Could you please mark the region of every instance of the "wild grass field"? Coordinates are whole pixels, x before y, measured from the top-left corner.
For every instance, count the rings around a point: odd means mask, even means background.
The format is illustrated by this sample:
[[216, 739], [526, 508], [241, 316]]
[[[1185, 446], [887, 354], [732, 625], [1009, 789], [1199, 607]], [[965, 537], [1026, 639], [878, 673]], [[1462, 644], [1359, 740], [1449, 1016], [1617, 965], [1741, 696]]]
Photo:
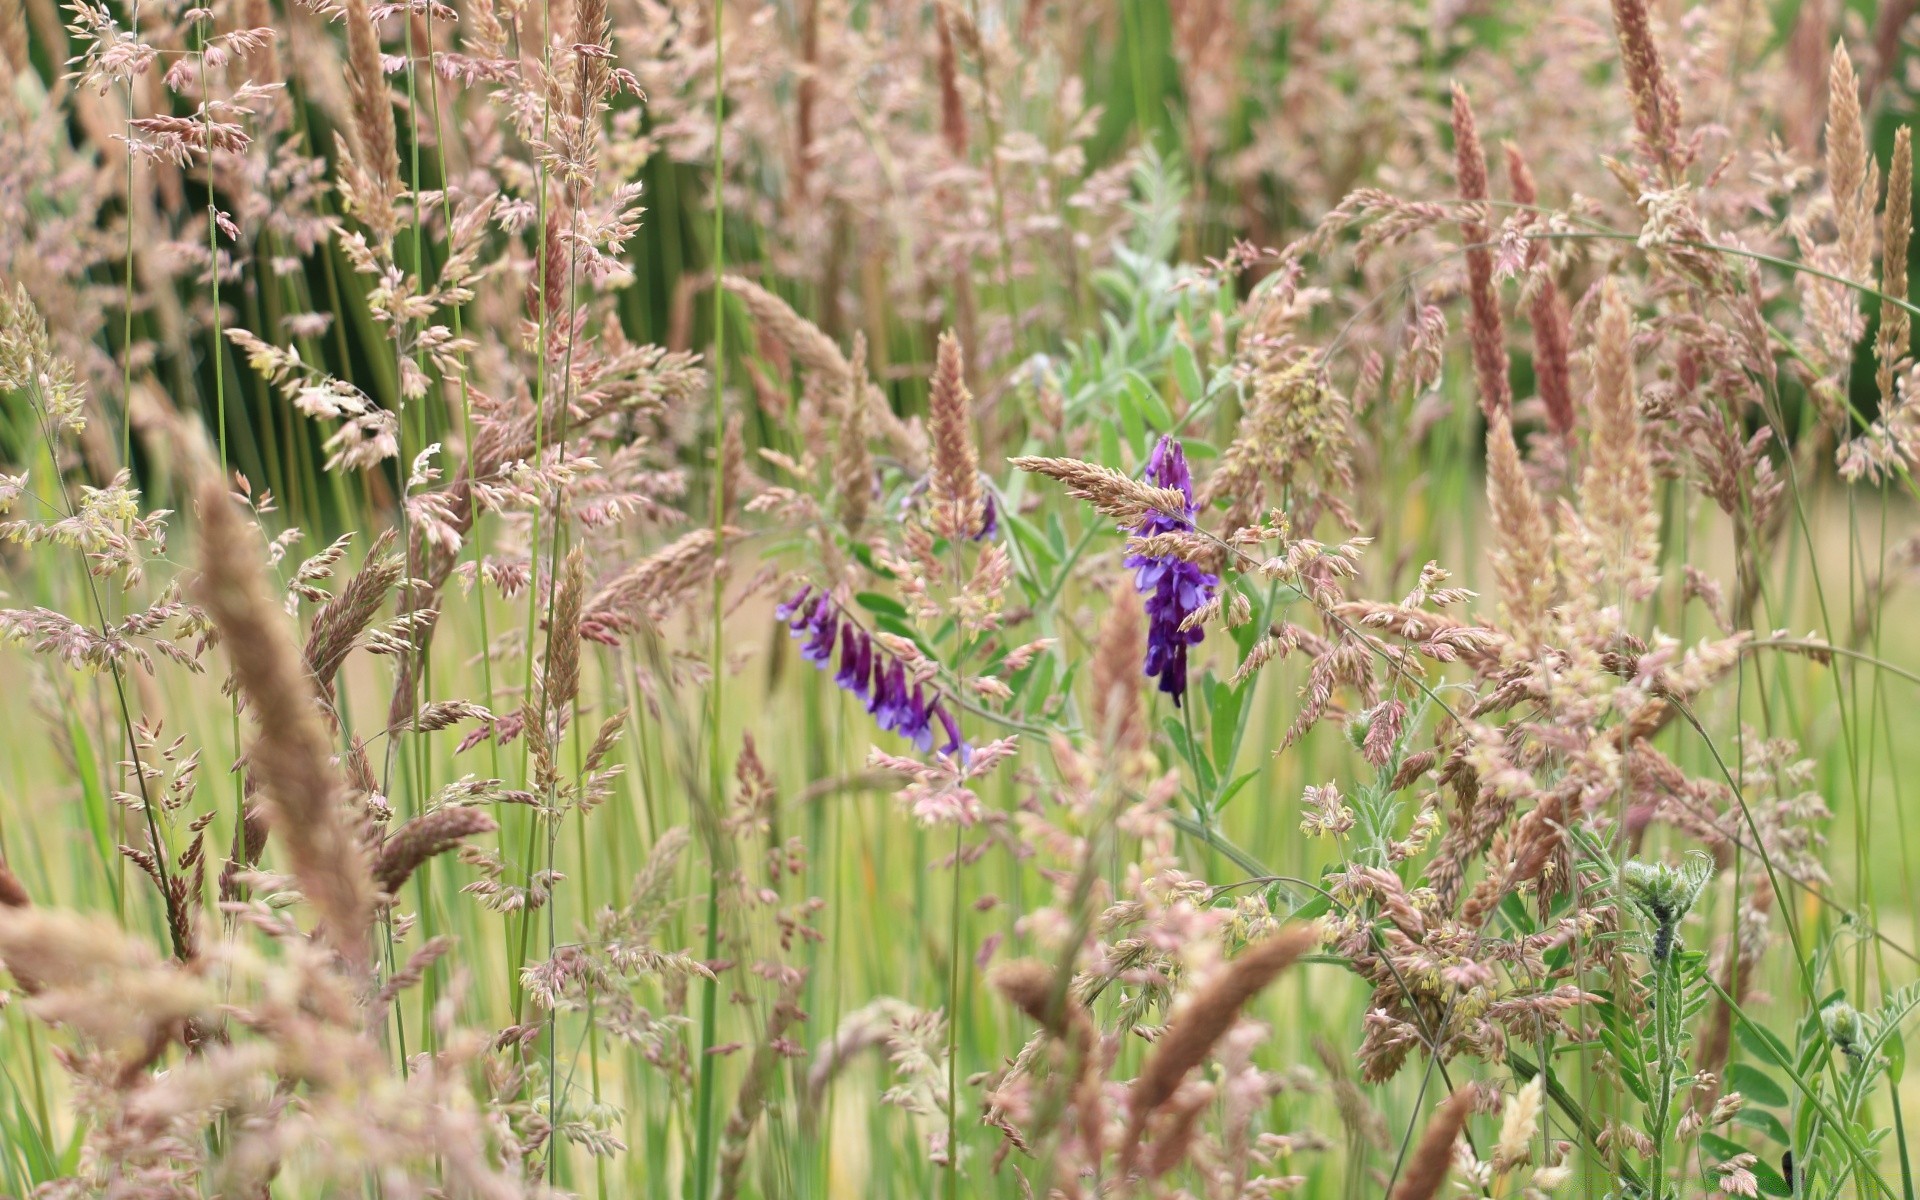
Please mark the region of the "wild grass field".
[[1120, 0], [0, 0], [0, 1195], [23, 1197], [1007, 1197], [1915, 1200], [1903, 1038], [1920, 1006], [1920, 390], [1909, 283], [1920, 7], [1786, 0]]

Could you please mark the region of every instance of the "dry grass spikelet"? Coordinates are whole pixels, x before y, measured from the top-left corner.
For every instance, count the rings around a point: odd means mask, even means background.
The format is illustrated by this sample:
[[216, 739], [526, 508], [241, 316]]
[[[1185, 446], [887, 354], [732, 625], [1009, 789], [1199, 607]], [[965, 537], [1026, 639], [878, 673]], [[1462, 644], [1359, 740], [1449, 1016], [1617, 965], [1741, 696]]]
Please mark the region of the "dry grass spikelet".
[[945, 2], [935, 5], [935, 19], [938, 42], [937, 69], [940, 91], [942, 136], [949, 154], [957, 161], [965, 161], [968, 147], [968, 126], [958, 82], [959, 72], [956, 48]]
[[95, 916], [41, 907], [0, 907], [0, 960], [25, 992], [32, 994], [35, 1014], [50, 1023], [67, 1026], [134, 1070], [153, 1060], [188, 1020], [210, 1010], [216, 1002], [205, 981], [157, 956], [149, 946], [132, 938], [109, 921]]
[[[1570, 370], [1570, 323], [1566, 305], [1550, 272], [1546, 268], [1546, 243], [1536, 239], [1528, 245], [1528, 265], [1535, 272], [1534, 287], [1529, 309], [1535, 347], [1533, 367], [1538, 392], [1554, 431], [1565, 437], [1571, 434], [1575, 423]], [[1529, 166], [1518, 147], [1510, 142], [1504, 144], [1510, 185], [1516, 203], [1532, 207], [1538, 203], [1537, 188]]]
[[[723, 286], [741, 300], [758, 327], [784, 345], [808, 370], [823, 377], [829, 388], [827, 395], [838, 396], [838, 389], [848, 386], [852, 376], [852, 365], [828, 336], [819, 327], [804, 318], [778, 296], [745, 278], [729, 275], [722, 278]], [[870, 417], [904, 463], [913, 468], [925, 460], [925, 448], [914, 430], [910, 430], [890, 408], [883, 393], [869, 381], [863, 390]]]
[[1510, 634], [1522, 650], [1533, 645], [1542, 633], [1555, 588], [1551, 530], [1538, 497], [1524, 471], [1508, 418], [1502, 413], [1490, 421], [1487, 437], [1487, 489], [1493, 532], [1492, 563], [1501, 591], [1501, 604]]
[[1598, 573], [1569, 568], [1569, 579], [1582, 574], [1598, 586], [1624, 588], [1629, 598], [1642, 598], [1657, 579], [1659, 517], [1654, 505], [1652, 469], [1640, 427], [1635, 395], [1631, 310], [1616, 281], [1610, 279], [1603, 285], [1593, 347], [1594, 392], [1590, 452], [1580, 484], [1581, 516], [1590, 544], [1579, 553], [1580, 566]]
[[388, 552], [394, 536], [390, 531], [378, 537], [361, 568], [314, 616], [302, 656], [323, 694], [331, 696], [335, 674], [405, 571], [403, 557]]
[[1059, 973], [1047, 963], [1034, 959], [1023, 959], [999, 964], [989, 976], [988, 983], [1054, 1038], [1065, 1041], [1070, 1037], [1083, 1043], [1091, 1037], [1091, 1027], [1086, 1010], [1061, 987]]
[[498, 826], [493, 818], [479, 809], [468, 807], [445, 807], [407, 821], [382, 844], [374, 858], [372, 872], [374, 884], [388, 896], [396, 896], [409, 878], [426, 861], [457, 846], [464, 838], [494, 831]]
[[1543, 1104], [1544, 1075], [1537, 1074], [1508, 1099], [1503, 1112], [1502, 1123], [1492, 1162], [1495, 1173], [1505, 1173], [1528, 1160], [1531, 1152], [1531, 1140], [1537, 1128]]
[[1008, 462], [1017, 469], [1047, 476], [1065, 485], [1070, 496], [1090, 502], [1100, 512], [1124, 524], [1137, 524], [1148, 512], [1159, 512], [1184, 520], [1187, 497], [1177, 489], [1153, 487], [1111, 468], [1077, 459], [1037, 456], [1016, 456]]
[[373, 234], [376, 245], [390, 246], [399, 224], [394, 204], [401, 191], [394, 116], [382, 64], [380, 42], [366, 0], [343, 0], [349, 53], [349, 83], [355, 144], [348, 197], [357, 215]]
[[851, 365], [831, 339], [815, 325], [801, 316], [780, 297], [748, 279], [734, 274], [722, 277], [723, 286], [740, 299], [757, 326], [787, 348], [808, 370], [825, 376], [832, 385], [843, 386], [852, 374]]
[[1489, 416], [1510, 411], [1512, 403], [1502, 317], [1493, 280], [1493, 258], [1487, 221], [1489, 186], [1487, 166], [1474, 115], [1465, 91], [1456, 83], [1452, 89], [1452, 126], [1454, 131], [1456, 176], [1461, 195], [1471, 205], [1462, 224], [1469, 283], [1471, 349], [1484, 412]]
[[1648, 0], [1613, 0], [1612, 8], [1640, 153], [1670, 184], [1677, 183], [1688, 162], [1679, 142], [1681, 115], [1679, 93], [1668, 74], [1654, 36]]
[[1829, 187], [1835, 214], [1842, 271], [1852, 281], [1866, 283], [1870, 274], [1874, 235], [1874, 208], [1878, 184], [1866, 148], [1857, 80], [1844, 43], [1836, 43], [1830, 67], [1826, 162]]
[[599, 639], [601, 632], [629, 628], [642, 619], [653, 619], [675, 600], [709, 579], [715, 565], [713, 530], [702, 527], [682, 535], [673, 542], [624, 569], [600, 586], [582, 605], [582, 622]]
[[980, 486], [978, 458], [972, 430], [972, 396], [965, 382], [964, 353], [957, 337], [949, 330], [940, 336], [929, 398], [928, 425], [931, 453], [928, 498], [933, 533], [951, 540], [973, 537], [980, 529], [984, 518], [984, 494]]
[[349, 828], [344, 805], [345, 790], [332, 763], [329, 739], [316, 704], [317, 691], [286, 621], [268, 589], [262, 558], [222, 484], [211, 478], [200, 487], [198, 499], [201, 527], [199, 597], [226, 645], [236, 679], [259, 731], [249, 751], [249, 764], [266, 797], [271, 825], [286, 848], [297, 881], [324, 921], [326, 939], [347, 962], [359, 968], [366, 960], [365, 936], [372, 908], [372, 886], [366, 861]]
[[1438, 1195], [1454, 1159], [1453, 1146], [1473, 1108], [1475, 1092], [1471, 1087], [1462, 1087], [1449, 1096], [1430, 1119], [1399, 1183], [1393, 1190], [1391, 1200], [1429, 1200]]
[[1199, 1132], [1199, 1123], [1215, 1099], [1216, 1090], [1212, 1084], [1197, 1082], [1182, 1086], [1167, 1106], [1169, 1114], [1164, 1127], [1150, 1149], [1144, 1172], [1148, 1179], [1158, 1179], [1180, 1165], [1192, 1151]]
[[1883, 412], [1891, 412], [1897, 401], [1893, 381], [1900, 364], [1911, 351], [1911, 317], [1904, 307], [1890, 301], [1906, 301], [1908, 294], [1907, 262], [1912, 228], [1912, 157], [1910, 128], [1903, 126], [1897, 131], [1889, 171], [1883, 218], [1881, 293], [1890, 299], [1882, 302], [1876, 348], [1877, 366], [1876, 380]]
[[1101, 624], [1090, 669], [1093, 692], [1091, 706], [1092, 730], [1108, 750], [1112, 762], [1125, 774], [1143, 765], [1148, 748], [1146, 719], [1141, 684], [1141, 666], [1146, 654], [1146, 621], [1144, 605], [1131, 577], [1121, 577], [1111, 589], [1109, 610]]
[[1318, 925], [1304, 924], [1288, 927], [1252, 945], [1224, 967], [1215, 978], [1196, 992], [1155, 1044], [1127, 1097], [1128, 1120], [1121, 1144], [1121, 1171], [1128, 1174], [1138, 1155], [1149, 1121], [1168, 1103], [1191, 1070], [1200, 1064], [1236, 1021], [1245, 1005], [1289, 966], [1320, 942]]
[[868, 443], [868, 405], [862, 401], [868, 387], [865, 335], [856, 332], [853, 339], [852, 374], [840, 428], [834, 484], [840, 518], [849, 535], [857, 536], [866, 520], [873, 493], [873, 463]]
[[570, 707], [579, 694], [581, 655], [581, 632], [585, 579], [585, 554], [582, 547], [576, 545], [568, 554], [552, 612], [544, 682], [545, 702], [549, 713]]

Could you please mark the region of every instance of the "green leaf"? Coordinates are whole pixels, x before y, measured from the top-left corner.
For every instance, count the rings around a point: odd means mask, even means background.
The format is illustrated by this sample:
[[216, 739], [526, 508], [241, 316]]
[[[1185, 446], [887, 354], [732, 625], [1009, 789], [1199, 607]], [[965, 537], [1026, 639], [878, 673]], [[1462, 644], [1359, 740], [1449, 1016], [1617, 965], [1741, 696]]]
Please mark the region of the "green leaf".
[[1735, 1035], [1743, 1047], [1752, 1054], [1778, 1067], [1792, 1067], [1793, 1059], [1789, 1050], [1775, 1035], [1741, 1017], [1735, 1024]]
[[1170, 432], [1174, 423], [1173, 416], [1164, 399], [1145, 377], [1134, 371], [1129, 373], [1129, 384], [1150, 427], [1158, 432]]
[[1148, 436], [1147, 423], [1140, 404], [1140, 391], [1129, 378], [1128, 385], [1120, 389], [1116, 398], [1119, 421], [1126, 445], [1143, 450]]
[[1100, 462], [1117, 470], [1123, 470], [1125, 461], [1121, 452], [1120, 427], [1112, 421], [1099, 421]]
[[876, 613], [873, 622], [876, 629], [905, 638], [912, 642], [930, 657], [936, 657], [915, 628], [907, 622], [890, 614]]
[[1259, 770], [1253, 770], [1242, 774], [1230, 782], [1222, 793], [1216, 805], [1216, 809], [1223, 808], [1249, 782], [1259, 774]]
[[854, 599], [858, 605], [877, 615], [889, 616], [904, 620], [909, 617], [908, 610], [898, 601], [883, 594], [871, 592], [856, 593]]
[[1222, 772], [1232, 770], [1233, 745], [1239, 726], [1240, 711], [1245, 699], [1246, 687], [1220, 686], [1210, 689], [1209, 702], [1210, 739], [1213, 764]]
[[1750, 1064], [1740, 1063], [1732, 1066], [1726, 1071], [1727, 1088], [1740, 1092], [1750, 1102], [1772, 1107], [1779, 1107], [1788, 1104], [1788, 1093], [1774, 1079]]
[[1176, 342], [1173, 349], [1172, 362], [1175, 381], [1189, 402], [1199, 400], [1205, 393], [1205, 385], [1192, 347], [1183, 342]]
[[1014, 676], [1008, 685], [1027, 712], [1039, 712], [1051, 697], [1056, 660], [1052, 654], [1041, 654], [1026, 668]]
[[876, 560], [871, 546], [857, 542], [850, 546], [850, 552], [867, 569], [882, 579], [897, 579], [896, 573], [880, 565]]
[[1013, 538], [1023, 551], [1037, 561], [1056, 567], [1061, 561], [1060, 556], [1031, 522], [1019, 515], [1007, 512], [1003, 509], [1000, 514], [1001, 519], [1007, 526]]
[[1304, 921], [1318, 918], [1331, 910], [1332, 902], [1329, 896], [1321, 894], [1306, 902], [1292, 912], [1288, 917], [1288, 921]]
[[1785, 1127], [1776, 1115], [1762, 1108], [1743, 1108], [1734, 1118], [1735, 1122], [1753, 1129], [1780, 1145], [1785, 1146], [1790, 1145], [1790, 1137]]

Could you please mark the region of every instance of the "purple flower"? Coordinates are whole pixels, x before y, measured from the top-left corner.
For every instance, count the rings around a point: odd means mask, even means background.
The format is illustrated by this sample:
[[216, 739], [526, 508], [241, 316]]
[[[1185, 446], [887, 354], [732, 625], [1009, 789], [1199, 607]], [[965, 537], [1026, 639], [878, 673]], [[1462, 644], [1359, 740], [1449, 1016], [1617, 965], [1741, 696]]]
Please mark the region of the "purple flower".
[[[1170, 695], [1178, 707], [1187, 689], [1188, 647], [1204, 640], [1203, 629], [1182, 630], [1186, 617], [1210, 601], [1219, 583], [1218, 577], [1179, 557], [1136, 554], [1125, 558], [1125, 565], [1136, 572], [1136, 588], [1147, 597], [1148, 644], [1143, 673], [1159, 678], [1159, 690]], [[1156, 511], [1148, 513], [1132, 531], [1141, 537], [1193, 528], [1194, 507], [1191, 476], [1180, 441], [1163, 435], [1151, 455], [1146, 475], [1149, 484], [1179, 490], [1187, 499], [1183, 518]]]
[[967, 756], [971, 750], [962, 739], [957, 722], [943, 700], [936, 697], [931, 709], [931, 715], [939, 721], [948, 739], [941, 749], [942, 754]]
[[838, 614], [827, 594], [822, 594], [817, 601], [805, 627], [811, 634], [811, 638], [801, 649], [802, 658], [823, 668], [830, 660], [834, 649], [838, 627]]
[[961, 737], [958, 724], [944, 697], [921, 683], [910, 683], [904, 662], [887, 654], [856, 621], [843, 615], [827, 591], [815, 594], [809, 586], [775, 609], [777, 618], [787, 623], [793, 637], [805, 640], [800, 654], [820, 669], [831, 667], [837, 646], [839, 658], [833, 683], [860, 699], [881, 729], [898, 734], [924, 753], [931, 749], [935, 738], [933, 725], [937, 720], [946, 738], [940, 752], [964, 759], [970, 756], [971, 748]]
[[988, 490], [983, 501], [981, 523], [978, 530], [973, 536], [973, 541], [983, 541], [992, 539], [998, 533], [998, 519], [997, 506], [993, 493]]
[[812, 591], [812, 585], [804, 585], [792, 598], [776, 607], [775, 612], [776, 620], [790, 623], [790, 629], [799, 627], [791, 623], [794, 617], [801, 612]]
[[836, 685], [865, 701], [868, 695], [868, 680], [871, 657], [871, 640], [851, 620], [842, 626], [840, 667], [834, 678]]

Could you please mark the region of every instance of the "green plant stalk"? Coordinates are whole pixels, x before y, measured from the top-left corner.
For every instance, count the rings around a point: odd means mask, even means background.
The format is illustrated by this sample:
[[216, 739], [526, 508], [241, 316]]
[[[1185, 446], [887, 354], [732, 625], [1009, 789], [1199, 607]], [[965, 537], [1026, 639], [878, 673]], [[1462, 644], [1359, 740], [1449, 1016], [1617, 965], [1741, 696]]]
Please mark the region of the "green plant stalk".
[[[713, 328], [713, 376], [711, 416], [714, 456], [711, 492], [713, 551], [716, 561], [723, 552], [725, 521], [725, 352], [724, 293], [725, 249], [724, 0], [712, 0], [714, 52], [713, 265], [712, 300]], [[700, 1060], [697, 1099], [697, 1141], [691, 1200], [707, 1200], [712, 1190], [715, 1143], [715, 1055], [719, 979], [711, 977], [702, 992], [700, 1020]], [[716, 569], [712, 586], [706, 733], [708, 744], [708, 794], [705, 801], [717, 811], [725, 788], [725, 767], [722, 740], [724, 657], [724, 575]], [[705, 952], [708, 963], [718, 958], [719, 891], [718, 834], [714, 835], [706, 900]]]

